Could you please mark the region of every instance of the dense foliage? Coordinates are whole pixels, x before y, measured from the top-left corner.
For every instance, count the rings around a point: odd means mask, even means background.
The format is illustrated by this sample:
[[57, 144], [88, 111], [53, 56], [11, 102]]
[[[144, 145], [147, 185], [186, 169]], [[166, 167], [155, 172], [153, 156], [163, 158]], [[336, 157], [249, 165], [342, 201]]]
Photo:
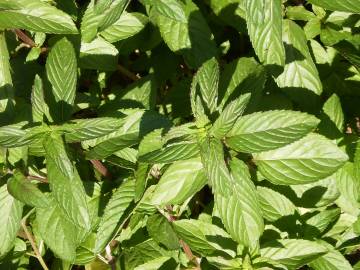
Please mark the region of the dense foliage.
[[284, 269], [345, 270], [360, 268], [360, 160], [360, 0], [94, 0], [86, 1], [64, 0], [0, 0], [0, 269], [121, 269], [125, 270], [178, 269]]

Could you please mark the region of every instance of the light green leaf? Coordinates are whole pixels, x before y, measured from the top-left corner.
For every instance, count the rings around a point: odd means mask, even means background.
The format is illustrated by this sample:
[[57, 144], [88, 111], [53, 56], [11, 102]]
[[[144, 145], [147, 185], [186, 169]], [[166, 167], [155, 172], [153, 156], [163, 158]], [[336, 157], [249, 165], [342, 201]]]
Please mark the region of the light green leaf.
[[116, 22], [121, 16], [123, 12], [127, 6], [129, 4], [130, 0], [115, 0], [110, 2], [107, 8], [101, 13], [100, 9], [97, 13], [102, 15], [102, 19], [100, 23], [99, 24], [99, 31], [103, 31], [104, 30]]
[[53, 251], [55, 255], [66, 261], [70, 262], [74, 261], [76, 256], [77, 238], [77, 234], [78, 230], [76, 226], [68, 220], [66, 215], [64, 215], [63, 211], [58, 207], [56, 202], [53, 199], [50, 204], [47, 208], [37, 208], [36, 213], [35, 225], [38, 232], [40, 236], [44, 241], [49, 248]]
[[[318, 72], [309, 52], [306, 37], [302, 29], [295, 23], [289, 20], [285, 20], [283, 30], [283, 39], [286, 45], [286, 62], [284, 72], [277, 77], [277, 83], [281, 88], [299, 88], [311, 91], [317, 95], [322, 94], [322, 86]], [[292, 89], [288, 91], [293, 91]]]
[[277, 220], [283, 217], [288, 216], [295, 214], [296, 210], [295, 206], [287, 197], [280, 193], [276, 191], [266, 187], [257, 186], [257, 191], [260, 205], [263, 215], [265, 219], [272, 222]]
[[0, 127], [0, 145], [3, 147], [17, 147], [21, 146], [26, 145], [29, 141], [25, 139], [28, 133], [26, 130], [22, 129], [23, 124], [22, 122], [22, 125], [16, 124], [17, 125], [12, 125], [4, 126]]
[[230, 160], [230, 170], [232, 182], [231, 187], [233, 191], [232, 194], [216, 194], [215, 190], [215, 204], [219, 212], [223, 222], [226, 228], [233, 238], [239, 242], [252, 249], [257, 247], [259, 239], [263, 232], [264, 228], [264, 224], [261, 209], [255, 187], [251, 180], [249, 171], [245, 163], [237, 159]]
[[313, 237], [317, 237], [325, 232], [329, 227], [329, 226], [333, 225], [336, 221], [340, 217], [341, 211], [338, 207], [333, 209], [327, 209], [323, 210], [307, 219], [306, 221], [305, 232], [305, 236], [309, 237], [309, 238]]
[[219, 117], [218, 117], [209, 131], [210, 135], [220, 139], [226, 135], [232, 128], [236, 121], [243, 113], [250, 99], [251, 95], [247, 93], [230, 102], [221, 113]]
[[97, 231], [96, 242], [94, 252], [97, 253], [101, 253], [104, 249], [107, 244], [115, 237], [118, 232], [118, 230], [122, 227], [123, 223], [127, 217], [126, 213], [134, 199], [135, 188], [134, 185], [134, 181], [129, 180], [125, 182], [115, 191], [110, 200], [106, 206]]
[[118, 20], [113, 24], [100, 33], [101, 36], [111, 43], [126, 39], [133, 36], [143, 30], [145, 26], [148, 22], [148, 17], [140, 13], [134, 12], [132, 13], [124, 12]]
[[[13, 85], [10, 70], [9, 54], [8, 51], [4, 32], [0, 31], [0, 115], [5, 113], [4, 117], [7, 122], [10, 114], [14, 108], [14, 101]], [[4, 118], [0, 118], [2, 120]]]
[[286, 269], [297, 269], [302, 266], [325, 254], [329, 250], [316, 242], [306, 240], [298, 239], [283, 239], [268, 243], [268, 246], [260, 249], [261, 256], [286, 266]]
[[227, 136], [226, 140], [228, 145], [233, 149], [240, 152], [254, 153], [264, 151], [275, 149], [286, 145], [300, 139], [316, 128], [320, 120], [313, 116], [308, 114], [294, 111], [274, 110], [275, 111], [258, 112], [239, 118]]
[[285, 66], [285, 51], [282, 39], [282, 0], [246, 0], [246, 18], [249, 35], [255, 51], [261, 62], [262, 62], [268, 65], [274, 65]]
[[169, 257], [158, 257], [143, 264], [139, 265], [134, 268], [134, 270], [159, 270], [164, 269], [162, 270], [169, 269], [175, 269], [177, 265], [177, 264], [173, 258]]
[[187, 243], [191, 249], [203, 256], [206, 256], [214, 254], [226, 254], [229, 256], [234, 257], [236, 254], [236, 244], [224, 230], [210, 223], [205, 222], [193, 219], [188, 220], [184, 219], [173, 222], [173, 226], [175, 230], [179, 237]]
[[36, 126], [28, 129], [24, 129], [24, 126], [28, 123], [24, 122], [20, 122], [13, 125], [4, 126], [0, 127], [0, 146], [10, 148], [18, 147], [30, 144], [38, 139], [41, 139], [44, 134], [50, 130], [47, 126]]
[[[360, 179], [355, 176], [354, 171], [354, 165], [348, 161], [343, 167], [336, 172], [336, 185], [339, 190], [341, 195], [346, 202], [346, 207], [352, 209], [358, 209], [360, 206]], [[349, 210], [344, 212], [351, 212], [355, 214], [355, 211]]]
[[47, 175], [50, 185], [51, 192], [58, 205], [58, 207], [62, 209], [69, 220], [81, 228], [88, 229], [91, 227], [88, 207], [86, 199], [85, 190], [79, 175], [74, 165], [67, 155], [64, 143], [60, 136], [53, 133], [44, 139], [43, 144], [46, 153], [45, 155], [46, 161]]
[[201, 162], [200, 158], [195, 158], [182, 161], [178, 161], [172, 164], [164, 173], [156, 187], [152, 196], [152, 203], [156, 205], [181, 204], [187, 199], [192, 196], [202, 188], [206, 183], [206, 178], [203, 171], [203, 166]]
[[186, 22], [187, 18], [182, 6], [177, 0], [160, 0], [156, 1], [152, 1], [152, 3], [156, 12], [167, 18], [181, 22]]
[[23, 204], [19, 201], [12, 197], [8, 192], [6, 183], [0, 186], [0, 221], [2, 225], [0, 228], [0, 258], [4, 256], [13, 247], [16, 236], [19, 229], [22, 216], [23, 208]]
[[81, 37], [82, 41], [86, 43], [90, 43], [96, 36], [97, 35], [98, 27], [100, 23], [102, 18], [103, 10], [97, 12], [96, 8], [94, 6], [95, 0], [91, 0], [86, 9], [82, 18], [81, 25]]
[[75, 52], [72, 44], [65, 38], [63, 38], [54, 45], [49, 54], [46, 64], [46, 73], [48, 78], [52, 85], [52, 91], [55, 101], [54, 108], [50, 108], [51, 112], [57, 116], [60, 121], [66, 120], [72, 112], [72, 106], [74, 103], [76, 93], [77, 75], [77, 61]]
[[163, 127], [168, 127], [169, 123], [166, 118], [152, 111], [147, 111], [136, 109], [128, 111], [129, 115], [124, 119], [124, 123], [121, 128], [116, 131], [98, 139], [97, 139], [95, 147], [90, 150], [87, 154], [88, 159], [100, 159], [105, 158], [118, 151], [122, 149], [133, 145], [139, 143], [143, 136], [155, 129]]
[[250, 178], [250, 174], [247, 167], [242, 161], [236, 159], [230, 160], [230, 171], [226, 166], [224, 158], [223, 147], [220, 142], [214, 139], [205, 139], [201, 146], [201, 158], [210, 184], [211, 184], [215, 199], [215, 204], [224, 225], [227, 230], [233, 239], [246, 246], [254, 249], [258, 244], [259, 239], [264, 229], [264, 225], [255, 187]]
[[335, 125], [338, 129], [338, 130], [342, 132], [343, 131], [344, 123], [344, 115], [342, 110], [341, 103], [339, 97], [335, 94], [333, 94], [325, 103], [323, 107], [324, 112]]
[[79, 66], [84, 69], [97, 69], [107, 71], [111, 71], [116, 70], [117, 66], [118, 58], [117, 56], [119, 52], [116, 47], [107, 41], [100, 37], [96, 38], [89, 43], [82, 42], [80, 47], [80, 51]]
[[42, 78], [41, 80], [40, 76], [36, 75], [35, 77], [31, 95], [32, 111], [32, 117], [34, 122], [43, 122], [44, 116], [48, 116], [49, 112], [49, 109], [46, 103], [45, 103], [43, 87]]
[[[163, 15], [156, 12], [156, 21], [164, 41], [173, 52], [177, 52], [183, 54], [187, 63], [192, 67], [198, 67], [207, 60], [217, 55], [217, 50], [214, 42], [212, 38], [211, 33], [206, 21], [197, 7], [191, 0], [186, 0], [185, 5], [180, 2], [176, 5], [168, 5], [166, 6], [172, 9], [171, 14], [180, 14], [178, 9], [180, 4], [186, 16], [186, 21], [180, 21]], [[164, 0], [160, 2], [165, 2]], [[169, 15], [170, 10], [168, 10]]]
[[40, 208], [45, 207], [45, 208], [49, 206], [49, 202], [46, 196], [36, 185], [31, 183], [30, 180], [25, 179], [24, 175], [18, 172], [16, 172], [7, 182], [7, 187], [8, 191], [13, 197], [22, 202], [26, 204], [31, 206]]
[[294, 185], [290, 187], [295, 191], [296, 195], [300, 198], [301, 205], [298, 206], [309, 208], [313, 208], [327, 206], [333, 204], [340, 195], [340, 193], [337, 187], [336, 180], [336, 174], [333, 174], [328, 177], [322, 180], [307, 184], [303, 185]]
[[328, 252], [324, 255], [312, 261], [309, 265], [312, 269], [317, 270], [351, 270], [353, 269], [351, 265], [345, 257], [338, 251], [332, 248], [330, 249], [331, 245], [326, 245], [329, 246], [330, 251]]
[[202, 99], [205, 103], [207, 108], [211, 114], [216, 110], [217, 104], [218, 86], [220, 73], [219, 68], [219, 64], [215, 58], [211, 58], [211, 59], [205, 62], [200, 68], [194, 78], [195, 82], [195, 87], [199, 87], [199, 92]]
[[76, 34], [78, 32], [74, 23], [69, 15], [53, 6], [42, 1], [34, 0], [14, 0], [13, 6], [9, 5], [6, 3], [0, 3], [0, 28], [17, 28], [48, 33], [61, 34]]
[[58, 127], [61, 131], [65, 133], [65, 140], [69, 143], [76, 142], [93, 139], [104, 136], [113, 132], [117, 131], [124, 123], [123, 119], [107, 117], [100, 117], [92, 119], [79, 119], [73, 120], [69, 123], [66, 123]]
[[165, 136], [162, 136], [164, 130], [156, 130], [144, 137], [140, 144], [139, 151], [138, 160], [142, 162], [151, 163], [171, 163], [180, 160], [185, 160], [193, 158], [199, 155], [199, 148], [196, 135], [197, 134], [193, 133], [198, 131], [194, 129], [193, 124], [188, 125], [186, 123], [185, 125], [172, 128]]
[[309, 0], [307, 1], [313, 4], [324, 8], [329, 10], [336, 11], [341, 11], [355, 13], [360, 13], [360, 8], [359, 4], [360, 4], [359, 0], [334, 0], [330, 1], [324, 0]]
[[316, 18], [316, 15], [310, 11], [306, 9], [303, 5], [299, 5], [297, 6], [290, 6], [286, 8], [286, 14], [289, 19], [294, 20], [298, 20], [309, 21]]
[[344, 152], [337, 147], [335, 143], [320, 135], [316, 134], [310, 134], [305, 137], [293, 143], [278, 149], [272, 150], [253, 155], [259, 170], [267, 179], [275, 184], [292, 185], [309, 183], [317, 181], [330, 175], [337, 171], [347, 161], [348, 157]]

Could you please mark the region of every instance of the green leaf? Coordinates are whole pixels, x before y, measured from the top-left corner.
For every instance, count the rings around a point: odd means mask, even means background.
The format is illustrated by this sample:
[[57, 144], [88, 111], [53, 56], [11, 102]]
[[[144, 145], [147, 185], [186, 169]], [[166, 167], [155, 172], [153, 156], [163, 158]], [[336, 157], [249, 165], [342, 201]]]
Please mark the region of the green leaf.
[[272, 150], [253, 155], [259, 170], [267, 179], [275, 184], [292, 185], [309, 183], [317, 181], [330, 175], [337, 171], [347, 161], [348, 157], [345, 153], [338, 148], [335, 143], [318, 134], [309, 134], [309, 135], [293, 143], [278, 149]]
[[338, 130], [342, 132], [344, 125], [344, 115], [342, 110], [341, 103], [339, 97], [335, 94], [333, 94], [325, 103], [323, 107], [324, 112], [328, 117], [335, 125], [338, 129]]
[[77, 238], [77, 234], [78, 230], [76, 226], [68, 220], [67, 216], [53, 199], [50, 204], [47, 208], [37, 208], [36, 213], [36, 217], [35, 222], [36, 228], [40, 236], [44, 241], [49, 248], [53, 251], [55, 255], [64, 260], [69, 262], [73, 262], [76, 256]]
[[236, 121], [242, 114], [244, 112], [247, 105], [250, 99], [251, 95], [249, 94], [244, 94], [229, 103], [221, 113], [219, 117], [218, 117], [209, 131], [210, 135], [211, 135], [217, 138], [221, 138], [225, 136], [232, 128]]
[[0, 127], [0, 146], [10, 148], [18, 147], [30, 144], [32, 142], [36, 141], [37, 139], [41, 139], [44, 134], [50, 130], [47, 126], [36, 126], [31, 128], [25, 129], [24, 128], [26, 122], [20, 122], [13, 125], [4, 126]]
[[[360, 205], [360, 179], [355, 176], [354, 169], [354, 165], [348, 161], [343, 167], [336, 172], [336, 185], [338, 188], [342, 197], [343, 197], [346, 202], [346, 207], [350, 209], [358, 209]], [[349, 210], [345, 212], [350, 212]]]
[[43, 122], [44, 118], [44, 116], [48, 116], [49, 112], [49, 108], [45, 102], [43, 87], [42, 78], [41, 80], [40, 76], [36, 75], [35, 77], [31, 95], [32, 109], [32, 117], [34, 122]]
[[188, 220], [184, 219], [173, 222], [173, 226], [175, 230], [179, 237], [187, 243], [192, 250], [198, 253], [203, 256], [206, 256], [216, 254], [224, 254], [224, 253], [228, 256], [234, 257], [236, 254], [236, 244], [225, 231], [213, 224], [193, 219]]
[[289, 19], [296, 20], [300, 20], [309, 21], [316, 18], [316, 15], [310, 11], [305, 8], [304, 6], [300, 5], [298, 6], [290, 6], [286, 8], [286, 14]]
[[58, 117], [60, 121], [66, 120], [70, 115], [72, 111], [72, 106], [74, 103], [76, 93], [77, 75], [77, 61], [75, 52], [72, 44], [65, 38], [63, 38], [54, 45], [50, 52], [46, 62], [46, 73], [48, 78], [52, 85], [52, 91], [55, 103], [53, 107], [50, 107], [51, 112]]
[[111, 43], [126, 39], [135, 35], [145, 28], [145, 26], [148, 22], [148, 17], [140, 13], [134, 12], [132, 13], [124, 12], [118, 20], [113, 24], [100, 33], [101, 36]]
[[[14, 108], [14, 102], [13, 97], [14, 97], [12, 80], [10, 72], [10, 64], [9, 59], [10, 59], [8, 51], [4, 32], [0, 30], [0, 115], [6, 114], [0, 118], [2, 120], [9, 117]], [[7, 121], [10, 119], [6, 119]]]
[[151, 202], [156, 205], [180, 204], [192, 196], [202, 188], [206, 183], [206, 178], [203, 171], [203, 166], [201, 162], [200, 158], [195, 158], [182, 161], [178, 161], [172, 164], [165, 172], [161, 178], [154, 191]]
[[19, 229], [22, 216], [23, 208], [23, 204], [19, 201], [12, 197], [9, 193], [7, 189], [7, 184], [0, 185], [0, 210], [1, 214], [0, 217], [0, 221], [2, 225], [0, 229], [0, 239], [2, 239], [0, 242], [0, 259], [13, 247], [16, 236]]
[[285, 66], [285, 51], [282, 39], [282, 4], [281, 0], [246, 0], [246, 17], [248, 32], [254, 49], [261, 62], [262, 62], [268, 65], [274, 65]]
[[123, 183], [113, 194], [110, 200], [106, 206], [97, 231], [96, 242], [94, 251], [96, 254], [100, 253], [104, 250], [106, 245], [115, 237], [118, 231], [122, 226], [124, 222], [127, 217], [126, 213], [129, 208], [134, 200], [134, 181], [129, 180]]
[[314, 116], [304, 113], [294, 111], [274, 110], [275, 111], [258, 112], [239, 118], [231, 130], [227, 135], [226, 141], [229, 146], [233, 149], [240, 152], [254, 153], [264, 151], [275, 149], [286, 145], [300, 139], [313, 130], [314, 130], [320, 121]]
[[316, 242], [306, 240], [298, 239], [283, 239], [268, 243], [268, 246], [260, 249], [261, 256], [284, 265], [288, 269], [297, 269], [302, 266], [325, 254], [329, 250]]
[[230, 172], [226, 165], [224, 159], [224, 155], [221, 143], [214, 139], [206, 139], [201, 146], [201, 157], [206, 173], [214, 194], [216, 208], [218, 209], [219, 215], [225, 227], [233, 239], [246, 246], [254, 249], [258, 244], [259, 239], [263, 231], [264, 225], [255, 187], [250, 178], [250, 174], [247, 167], [242, 161], [236, 159], [230, 160]]
[[18, 125], [12, 125], [4, 126], [0, 127], [0, 145], [3, 147], [17, 147], [25, 145], [29, 142], [25, 138], [28, 133], [26, 130], [22, 129], [22, 125], [16, 124]]
[[287, 197], [280, 193], [276, 191], [266, 187], [257, 186], [257, 191], [259, 199], [260, 206], [263, 214], [263, 217], [267, 220], [271, 222], [275, 221], [283, 217], [290, 216], [295, 214], [296, 210], [295, 206]]
[[81, 25], [81, 37], [82, 41], [86, 43], [90, 43], [96, 36], [98, 31], [98, 27], [101, 21], [102, 17], [103, 9], [99, 14], [97, 11], [94, 6], [95, 0], [91, 0], [86, 9], [82, 18]]
[[104, 137], [100, 138], [95, 147], [90, 150], [87, 154], [88, 159], [100, 159], [105, 158], [116, 152], [120, 150], [138, 143], [142, 138], [146, 134], [158, 128], [164, 127], [168, 127], [169, 123], [167, 119], [160, 115], [154, 112], [135, 109], [128, 111], [129, 115], [124, 119], [124, 123], [122, 127], [118, 130]]
[[[264, 228], [264, 223], [258, 198], [254, 184], [251, 180], [249, 171], [244, 162], [237, 159], [230, 160], [230, 172], [231, 174], [233, 194], [215, 194], [215, 204], [221, 216], [225, 226], [229, 232], [239, 243], [243, 243], [246, 247], [254, 248], [257, 246], [259, 239], [263, 232]], [[239, 222], [234, 221], [239, 219]]]
[[[100, 23], [99, 24], [99, 31], [103, 31], [104, 30], [115, 23], [121, 16], [123, 12], [127, 6], [129, 4], [130, 0], [115, 0], [110, 2], [108, 6], [101, 15], [102, 15], [102, 19]], [[99, 9], [98, 13], [99, 15], [101, 11]]]
[[177, 0], [161, 0], [157, 1], [152, 1], [155, 11], [163, 16], [176, 21], [182, 22], [186, 22], [187, 18], [182, 6]]
[[[277, 83], [281, 88], [299, 88], [308, 91], [310, 91], [319, 96], [322, 92], [322, 86], [318, 72], [309, 52], [306, 37], [302, 29], [295, 23], [289, 20], [284, 20], [283, 39], [286, 45], [285, 47], [286, 51], [286, 62], [284, 72], [277, 77]], [[290, 91], [294, 91], [289, 89], [289, 93]]]
[[341, 11], [355, 13], [360, 13], [360, 11], [359, 0], [334, 0], [330, 1], [324, 0], [308, 0], [310, 3], [324, 8], [329, 10], [336, 11]]
[[65, 123], [58, 128], [65, 134], [65, 138], [66, 142], [71, 143], [76, 142], [93, 139], [104, 136], [113, 132], [114, 132], [124, 125], [123, 119], [107, 117], [98, 117], [100, 118], [88, 119], [79, 119], [73, 120], [69, 123]]
[[[217, 50], [214, 42], [212, 39], [210, 30], [204, 18], [195, 4], [190, 0], [186, 0], [185, 5], [180, 2], [175, 5], [167, 5], [171, 10], [167, 10], [167, 14], [180, 14], [179, 7], [180, 4], [186, 16], [186, 21], [180, 21], [161, 14], [156, 12], [156, 22], [159, 28], [162, 37], [164, 41], [173, 52], [177, 52], [183, 54], [186, 61], [191, 67], [199, 67], [203, 63], [217, 54]], [[160, 1], [163, 3], [166, 1]]]
[[51, 192], [58, 205], [58, 207], [62, 209], [69, 220], [81, 228], [88, 229], [90, 228], [90, 216], [85, 194], [85, 190], [77, 170], [67, 155], [64, 143], [60, 136], [53, 133], [44, 139], [43, 144], [46, 153], [45, 155], [46, 161], [47, 175], [50, 185]]
[[33, 184], [28, 180], [20, 173], [16, 172], [13, 177], [10, 178], [7, 182], [7, 187], [8, 191], [13, 197], [22, 202], [26, 204], [31, 206], [40, 208], [45, 207], [45, 208], [49, 206], [49, 202], [45, 194], [34, 184]]
[[221, 107], [224, 108], [225, 104], [241, 94], [246, 93], [251, 93], [252, 97], [249, 103], [248, 108], [252, 106], [256, 105], [257, 99], [263, 90], [266, 79], [266, 73], [264, 67], [257, 62], [254, 58], [249, 58], [241, 57], [231, 62], [225, 66], [220, 78], [219, 91], [219, 99], [222, 98], [221, 103]]
[[61, 34], [76, 34], [78, 32], [74, 23], [69, 15], [49, 4], [36, 0], [15, 0], [12, 7], [4, 3], [0, 3], [0, 28], [17, 28], [48, 33]]
[[116, 70], [117, 66], [118, 58], [118, 51], [116, 47], [107, 41], [100, 37], [97, 38], [88, 43], [81, 42], [80, 51], [79, 66], [84, 69], [97, 69], [107, 71], [112, 71]]
[[[345, 257], [338, 251], [334, 249], [329, 249], [331, 250], [324, 255], [312, 261], [309, 265], [312, 269], [317, 270], [336, 270], [340, 269], [345, 270], [351, 270], [353, 269], [351, 265]], [[330, 246], [329, 248], [332, 246], [328, 245], [326, 246]]]
[[163, 130], [156, 130], [144, 137], [139, 146], [139, 151], [138, 160], [142, 162], [151, 163], [170, 163], [181, 160], [185, 160], [193, 158], [199, 155], [199, 148], [196, 133], [196, 129], [194, 129], [193, 124], [175, 127], [170, 129], [168, 133], [162, 136]]
[[139, 265], [134, 268], [134, 270], [159, 270], [172, 269], [176, 269], [178, 265], [177, 264], [173, 258], [163, 256], [165, 257], [159, 257], [149, 261], [143, 264]]
[[210, 114], [214, 112], [217, 108], [217, 104], [218, 86], [220, 73], [219, 68], [219, 64], [215, 58], [211, 58], [211, 59], [205, 62], [200, 68], [194, 78], [195, 87], [199, 86], [199, 92], [201, 97], [210, 113]]
[[322, 234], [339, 219], [341, 212], [342, 211], [338, 208], [333, 208], [335, 209], [329, 209], [323, 210], [306, 220], [305, 232], [305, 236], [310, 237], [317, 237]]
[[160, 244], [162, 244], [170, 250], [175, 250], [180, 248], [179, 241], [179, 240], [173, 228], [167, 219], [163, 216], [159, 214], [154, 214], [148, 218], [146, 226], [150, 237]]

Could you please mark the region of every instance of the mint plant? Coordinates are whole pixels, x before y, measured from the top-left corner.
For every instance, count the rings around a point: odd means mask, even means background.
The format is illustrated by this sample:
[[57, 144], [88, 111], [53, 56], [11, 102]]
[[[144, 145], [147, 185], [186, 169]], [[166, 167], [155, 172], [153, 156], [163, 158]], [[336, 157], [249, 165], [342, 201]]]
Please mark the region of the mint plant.
[[37, 0], [0, 0], [0, 269], [100, 269], [146, 270], [204, 269], [291, 269], [337, 270], [360, 269], [360, 142], [360, 97], [358, 93], [360, 82], [360, 0], [354, 0], [95, 0], [85, 1]]

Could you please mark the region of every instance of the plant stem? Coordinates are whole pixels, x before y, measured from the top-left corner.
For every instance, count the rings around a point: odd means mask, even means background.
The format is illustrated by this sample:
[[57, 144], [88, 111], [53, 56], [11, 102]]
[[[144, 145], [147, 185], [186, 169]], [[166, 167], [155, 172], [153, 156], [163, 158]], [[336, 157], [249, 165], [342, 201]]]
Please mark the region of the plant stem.
[[112, 176], [108, 169], [103, 165], [101, 161], [97, 160], [93, 160], [95, 159], [91, 160], [90, 161], [94, 167], [100, 174], [109, 179], [113, 178], [112, 177]]
[[140, 77], [139, 75], [135, 74], [124, 67], [122, 65], [118, 64], [117, 69], [118, 67], [119, 72], [126, 76], [127, 77], [134, 81], [136, 81], [141, 78]]
[[[201, 270], [201, 267], [199, 262], [197, 258], [192, 252], [190, 247], [181, 239], [180, 238], [179, 242], [184, 252], [189, 260], [190, 261], [195, 263], [196, 264], [196, 268], [197, 270]], [[167, 216], [164, 216], [169, 220], [167, 221], [172, 222], [176, 221], [176, 217], [169, 213]], [[172, 207], [170, 206], [166, 206], [166, 209], [170, 212], [172, 211]], [[160, 213], [164, 214], [161, 210]]]
[[[19, 29], [13, 29], [13, 31], [19, 39], [23, 41], [23, 45], [24, 44], [28, 45], [26, 46], [31, 48], [35, 47], [38, 47], [36, 43], [25, 33]], [[43, 53], [47, 51], [49, 49], [45, 47], [42, 47], [41, 49], [41, 53]]]
[[28, 217], [34, 212], [35, 208], [34, 208], [22, 219], [21, 224], [22, 227], [25, 233], [27, 238], [29, 241], [36, 256], [36, 257], [44, 270], [49, 270], [40, 253], [37, 247], [33, 237], [27, 228], [26, 223]]
[[18, 38], [22, 40], [23, 42], [31, 47], [37, 47], [35, 42], [22, 31], [19, 29], [13, 29], [14, 33], [18, 36]]

